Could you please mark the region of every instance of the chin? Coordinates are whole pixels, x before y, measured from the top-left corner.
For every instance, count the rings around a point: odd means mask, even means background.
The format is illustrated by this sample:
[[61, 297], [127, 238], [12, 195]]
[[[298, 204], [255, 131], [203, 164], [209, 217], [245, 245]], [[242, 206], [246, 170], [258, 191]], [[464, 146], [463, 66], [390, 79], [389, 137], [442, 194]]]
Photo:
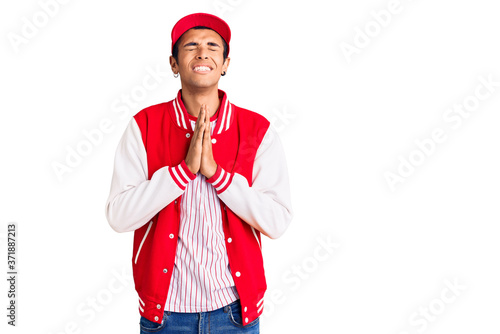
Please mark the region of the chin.
[[206, 80], [202, 80], [198, 79], [199, 80], [190, 80], [189, 82], [190, 86], [196, 87], [199, 88], [207, 88], [217, 85], [218, 81], [205, 79]]

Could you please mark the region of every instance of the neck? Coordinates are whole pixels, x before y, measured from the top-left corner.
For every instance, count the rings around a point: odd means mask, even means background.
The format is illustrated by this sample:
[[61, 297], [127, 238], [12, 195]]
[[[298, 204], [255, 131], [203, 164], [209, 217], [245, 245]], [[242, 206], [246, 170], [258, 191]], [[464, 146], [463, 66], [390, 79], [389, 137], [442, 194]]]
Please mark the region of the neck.
[[193, 91], [183, 85], [181, 93], [183, 103], [188, 113], [194, 117], [198, 117], [200, 110], [202, 104], [207, 104], [210, 118], [216, 113], [219, 107], [220, 103], [218, 92], [218, 87], [211, 88], [206, 90], [201, 90]]

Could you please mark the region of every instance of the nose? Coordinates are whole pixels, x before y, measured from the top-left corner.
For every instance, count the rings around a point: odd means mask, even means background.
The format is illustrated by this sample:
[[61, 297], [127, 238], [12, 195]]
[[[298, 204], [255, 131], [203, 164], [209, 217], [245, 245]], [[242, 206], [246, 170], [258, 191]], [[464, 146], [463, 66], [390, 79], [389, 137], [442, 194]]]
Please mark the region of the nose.
[[208, 59], [208, 52], [206, 48], [204, 47], [200, 47], [198, 52], [197, 59]]

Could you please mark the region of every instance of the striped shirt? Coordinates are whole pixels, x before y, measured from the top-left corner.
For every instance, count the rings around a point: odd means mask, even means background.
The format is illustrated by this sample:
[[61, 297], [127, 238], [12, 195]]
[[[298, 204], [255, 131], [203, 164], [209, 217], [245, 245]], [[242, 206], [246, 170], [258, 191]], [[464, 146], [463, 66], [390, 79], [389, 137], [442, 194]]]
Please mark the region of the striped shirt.
[[[180, 206], [180, 223], [174, 267], [165, 307], [165, 311], [180, 312], [205, 312], [215, 310], [231, 303], [239, 298], [230, 270], [223, 232], [220, 202], [215, 189], [207, 180], [205, 176], [198, 172], [195, 179], [189, 182], [181, 199]], [[211, 132], [213, 133], [217, 120], [211, 121]], [[192, 130], [195, 126], [195, 120], [190, 119]]]

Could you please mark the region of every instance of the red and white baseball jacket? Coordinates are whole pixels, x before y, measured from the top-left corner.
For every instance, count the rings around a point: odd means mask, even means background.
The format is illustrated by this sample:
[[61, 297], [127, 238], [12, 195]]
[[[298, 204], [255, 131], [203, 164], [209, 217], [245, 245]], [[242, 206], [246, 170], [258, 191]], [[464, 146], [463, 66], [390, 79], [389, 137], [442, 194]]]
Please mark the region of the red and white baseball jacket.
[[[174, 265], [179, 227], [180, 215], [179, 204], [188, 183], [196, 177], [187, 167], [184, 162], [193, 132], [189, 123], [189, 116], [181, 100], [181, 90], [176, 97], [172, 101], [151, 106], [142, 110], [132, 118], [117, 148], [111, 189], [106, 205], [106, 216], [111, 227], [118, 232], [134, 231], [132, 263], [135, 287], [139, 297], [139, 311], [141, 315], [153, 322], [161, 323]], [[286, 161], [279, 137], [266, 118], [256, 113], [236, 106], [229, 102], [225, 93], [219, 89], [220, 106], [215, 127], [212, 136], [212, 151], [218, 167], [215, 175], [206, 180], [216, 189], [220, 202], [224, 235], [231, 273], [240, 299], [244, 324], [250, 323], [262, 314], [264, 294], [267, 288], [261, 250], [261, 232], [273, 239], [282, 235], [292, 219], [292, 212]]]

